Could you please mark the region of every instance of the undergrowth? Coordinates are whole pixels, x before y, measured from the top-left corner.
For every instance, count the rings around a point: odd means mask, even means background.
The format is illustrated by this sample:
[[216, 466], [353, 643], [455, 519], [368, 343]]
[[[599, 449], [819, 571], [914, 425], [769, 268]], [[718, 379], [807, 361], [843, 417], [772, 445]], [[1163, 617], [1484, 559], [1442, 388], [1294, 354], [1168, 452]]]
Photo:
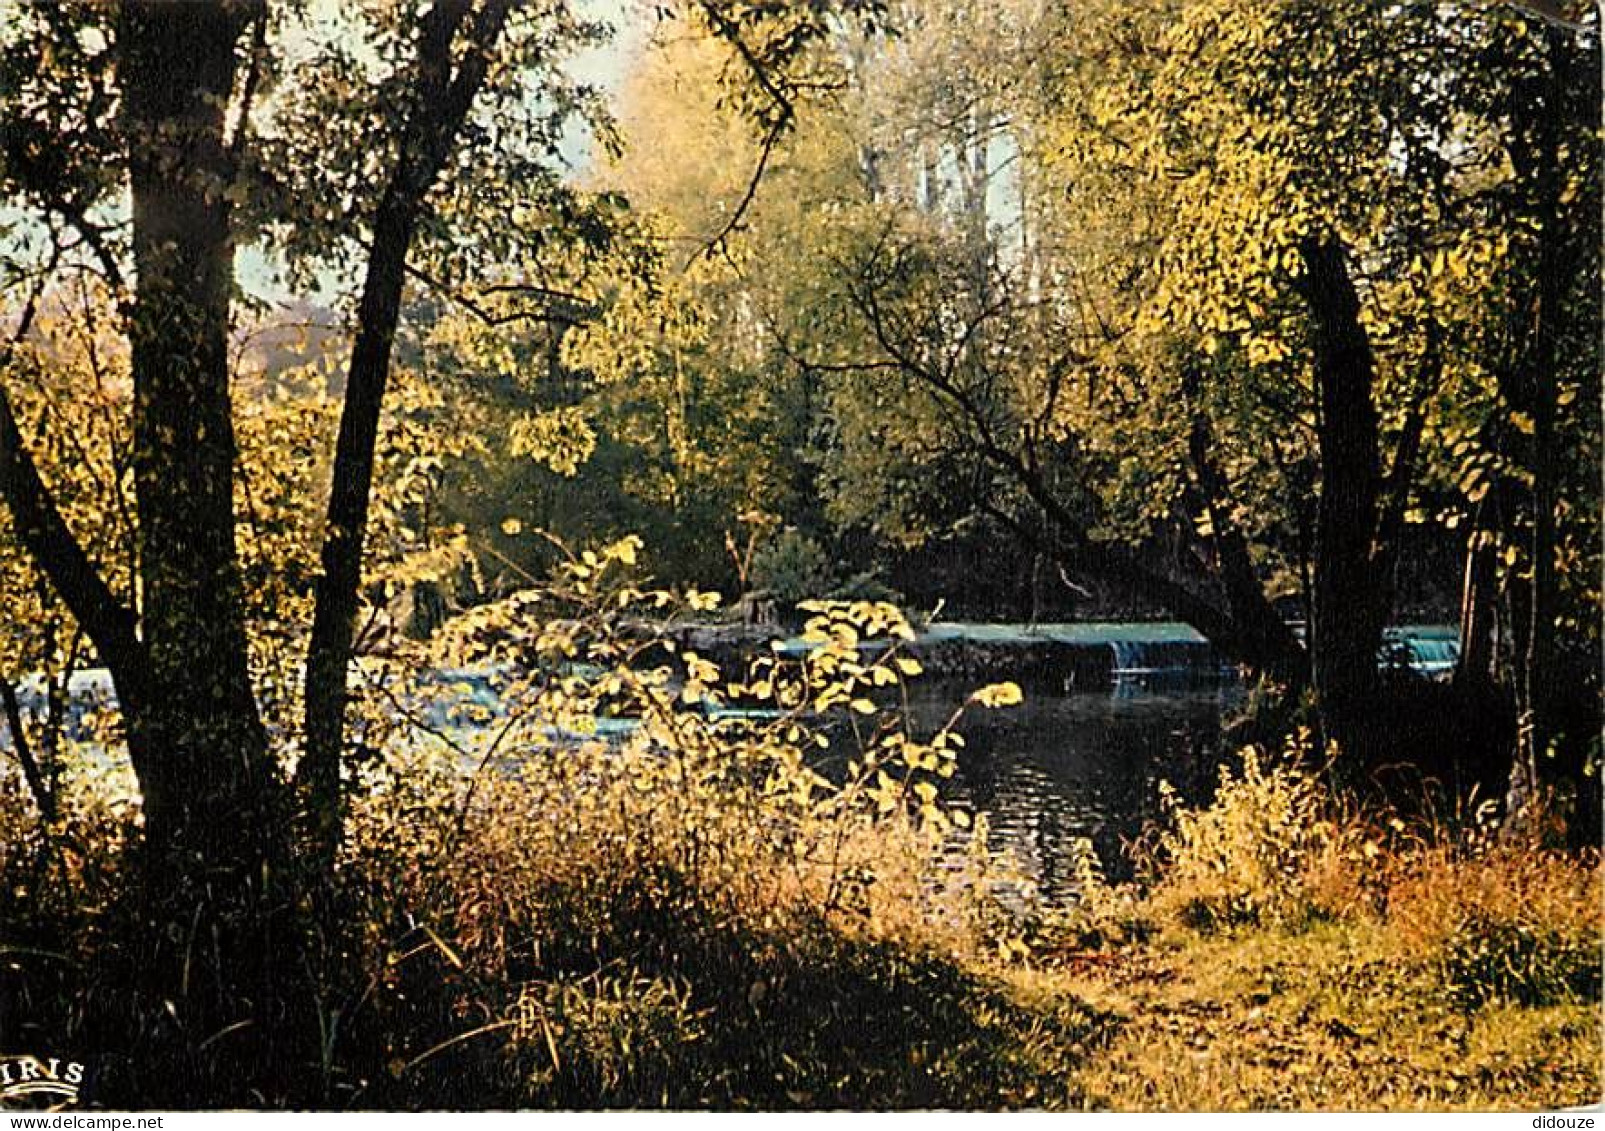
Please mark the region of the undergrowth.
[[1138, 882], [1109, 886], [1094, 864], [1084, 865], [1080, 903], [1058, 914], [1039, 949], [1044, 961], [1023, 977], [1042, 993], [1075, 998], [1118, 1019], [1107, 1043], [1079, 1064], [1071, 1086], [1079, 1106], [1116, 1109], [1541, 1109], [1599, 1102], [1605, 1093], [1601, 1047], [1602, 875], [1599, 852], [1558, 852], [1539, 823], [1518, 836], [1474, 819], [1455, 823], [1362, 812], [1330, 790], [1305, 734], [1298, 733], [1278, 752], [1246, 750], [1237, 766], [1224, 768], [1212, 803], [1192, 810], [1171, 801], [1169, 819], [1142, 843]]

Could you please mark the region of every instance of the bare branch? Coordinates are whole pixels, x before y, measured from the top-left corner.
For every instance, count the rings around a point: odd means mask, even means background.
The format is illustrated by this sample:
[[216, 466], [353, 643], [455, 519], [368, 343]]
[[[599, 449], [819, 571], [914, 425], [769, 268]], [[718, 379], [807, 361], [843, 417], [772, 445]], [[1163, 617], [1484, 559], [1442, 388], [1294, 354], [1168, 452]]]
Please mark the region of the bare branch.
[[12, 741], [12, 748], [22, 768], [24, 777], [43, 821], [51, 822], [55, 815], [55, 797], [41, 770], [26, 732], [20, 704], [15, 685], [8, 679], [0, 678], [0, 704]]
[[758, 160], [741, 199], [723, 227], [701, 250], [701, 255], [711, 257], [721, 249], [726, 241], [738, 228], [753, 202], [773, 151], [783, 134], [789, 119], [781, 119], [769, 128], [762, 141]]

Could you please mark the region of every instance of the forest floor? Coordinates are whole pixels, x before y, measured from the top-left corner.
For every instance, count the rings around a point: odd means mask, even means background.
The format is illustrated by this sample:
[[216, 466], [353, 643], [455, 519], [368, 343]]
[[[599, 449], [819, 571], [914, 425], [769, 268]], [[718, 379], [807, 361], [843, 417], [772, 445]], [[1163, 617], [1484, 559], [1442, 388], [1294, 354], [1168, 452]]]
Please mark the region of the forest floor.
[[66, 1049], [103, 1068], [94, 1102], [114, 1107], [239, 1106], [382, 1109], [1049, 1110], [1552, 1110], [1602, 1102], [1602, 872], [1599, 851], [1563, 851], [1553, 830], [1524, 837], [1490, 828], [1422, 825], [1388, 813], [1361, 814], [1297, 762], [1246, 754], [1206, 807], [1173, 809], [1139, 853], [1137, 881], [1111, 885], [1091, 855], [1080, 859], [1076, 901], [997, 900], [1010, 875], [976, 822], [973, 868], [956, 887], [926, 828], [896, 804], [825, 815], [731, 781], [717, 747], [701, 762], [592, 744], [525, 779], [487, 779], [472, 811], [442, 804], [430, 783], [408, 775], [355, 805], [339, 930], [303, 988], [345, 1010], [339, 1044], [310, 1046], [311, 1027], [281, 1030], [292, 1055], [258, 1056], [255, 1031], [237, 1026], [238, 1046], [166, 1026], [173, 1004], [132, 998], [128, 958], [146, 936], [147, 915], [128, 874], [128, 826], [116, 808], [71, 813], [46, 854], [23, 804], [0, 805], [0, 1016], [25, 1018], [29, 1047]]

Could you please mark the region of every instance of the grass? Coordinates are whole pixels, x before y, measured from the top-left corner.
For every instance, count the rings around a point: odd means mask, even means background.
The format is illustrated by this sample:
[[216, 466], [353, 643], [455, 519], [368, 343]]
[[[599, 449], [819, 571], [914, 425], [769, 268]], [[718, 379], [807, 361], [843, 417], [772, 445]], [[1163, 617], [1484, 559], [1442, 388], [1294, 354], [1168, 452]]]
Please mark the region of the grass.
[[1038, 993], [1075, 998], [1116, 1019], [1073, 1070], [1069, 1086], [1074, 1105], [1099, 1110], [1530, 1110], [1600, 1101], [1600, 1030], [1598, 1001], [1532, 1007], [1505, 1005], [1467, 1012], [1458, 1007], [1434, 971], [1398, 952], [1398, 936], [1376, 924], [1328, 923], [1297, 933], [1262, 928], [1216, 936], [1185, 935], [1123, 953], [1095, 970], [1035, 972]]
[[[1413, 825], [1387, 814], [1365, 817], [1341, 806], [1299, 758], [1304, 740], [1296, 735], [1279, 759], [1248, 751], [1238, 772], [1225, 771], [1213, 804], [1196, 812], [1176, 807], [1146, 855], [1146, 884], [1113, 890], [1090, 874], [1085, 905], [1059, 922], [1059, 942], [1027, 978], [1041, 998], [1072, 998], [1115, 1020], [1073, 1067], [1069, 1089], [1077, 1106], [1114, 1110], [1529, 1110], [1597, 1103], [1602, 1100], [1601, 959], [1601, 872], [1598, 852], [1570, 856], [1547, 847], [1540, 833], [1518, 840], [1484, 829]], [[1088, 952], [1077, 948], [1109, 938], [1117, 943]]]
[[[323, 1007], [342, 1016], [328, 1063], [293, 1066], [309, 1090], [280, 1092], [279, 1102], [318, 1107], [465, 1108], [1304, 1110], [1540, 1110], [1600, 1101], [1599, 861], [1481, 836], [1408, 834], [1385, 822], [1332, 818], [1309, 777], [1295, 784], [1311, 807], [1296, 818], [1264, 797], [1300, 771], [1262, 766], [1228, 782], [1214, 808], [1180, 813], [1153, 846], [1140, 882], [1112, 889], [1086, 862], [1086, 900], [1075, 909], [1041, 909], [1031, 930], [969, 892], [935, 892], [922, 872], [922, 840], [903, 819], [880, 816], [853, 829], [845, 859], [876, 862], [857, 898], [825, 907], [829, 879], [775, 849], [796, 839], [754, 837], [750, 794], [736, 807], [704, 790], [692, 821], [665, 819], [687, 807], [679, 786], [644, 788], [618, 762], [611, 780], [581, 757], [569, 769], [594, 797], [554, 820], [542, 789], [511, 781], [483, 791], [465, 826], [398, 842], [387, 801], [358, 819], [343, 919], [357, 927], [321, 975]], [[9, 1017], [23, 1000], [51, 1002], [10, 1038], [76, 1049], [113, 1031], [92, 1015], [117, 995], [102, 957], [115, 950], [115, 867], [100, 860], [86, 824], [50, 874], [51, 901], [7, 922], [6, 942], [51, 954], [8, 953]], [[1266, 827], [1289, 819], [1326, 822], [1317, 833], [1284, 839], [1286, 859], [1266, 856]], [[135, 1108], [145, 1101], [133, 1072], [128, 1093], [101, 1101]], [[1254, 883], [1223, 886], [1207, 858]]]
[[864, 885], [857, 898], [826, 908], [830, 875], [806, 865], [829, 830], [801, 817], [767, 847], [751, 833], [760, 801], [695, 789], [696, 820], [664, 821], [665, 806], [684, 813], [686, 795], [640, 788], [622, 768], [610, 786], [599, 765], [571, 767], [595, 795], [569, 822], [519, 830], [517, 817], [549, 806], [523, 785], [500, 786], [435, 894], [392, 891], [386, 898], [413, 909], [434, 904], [442, 945], [422, 944], [393, 997], [418, 1002], [440, 997], [432, 1020], [386, 1019], [378, 1031], [410, 1034], [411, 1055], [447, 1030], [507, 1022], [506, 1028], [418, 1060], [356, 1101], [379, 1106], [426, 1106], [448, 1096], [540, 1107], [1097, 1109], [1102, 1110], [1543, 1110], [1601, 1099], [1599, 861], [1466, 829], [1426, 828], [1344, 810], [1294, 752], [1252, 756], [1224, 776], [1214, 804], [1196, 811], [1175, 807], [1146, 850], [1140, 882], [1111, 888], [1091, 858], [1083, 861], [1081, 905], [1038, 909], [1030, 925], [987, 901], [982, 883], [939, 892], [925, 871], [928, 844], [899, 812], [863, 818], [840, 857]]

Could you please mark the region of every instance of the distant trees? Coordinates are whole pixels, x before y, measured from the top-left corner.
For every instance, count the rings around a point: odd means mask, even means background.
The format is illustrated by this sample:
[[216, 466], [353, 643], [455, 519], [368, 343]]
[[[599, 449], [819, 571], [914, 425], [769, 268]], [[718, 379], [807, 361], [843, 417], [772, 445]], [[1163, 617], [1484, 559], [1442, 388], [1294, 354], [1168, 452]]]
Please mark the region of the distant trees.
[[[561, 59], [603, 33], [565, 6], [470, 0], [344, 11], [327, 26], [298, 9], [237, 0], [188, 4], [22, 6], [3, 30], [5, 267], [14, 321], [0, 371], [1, 588], [18, 612], [0, 632], [7, 686], [38, 667], [61, 673], [91, 649], [114, 678], [143, 805], [148, 873], [168, 921], [256, 938], [294, 903], [292, 873], [328, 878], [337, 860], [347, 768], [347, 681], [371, 576], [377, 480], [435, 481], [442, 464], [419, 438], [451, 395], [466, 453], [519, 485], [522, 460], [609, 490], [579, 526], [654, 515], [693, 571], [723, 557], [745, 578], [753, 532], [799, 525], [874, 557], [980, 527], [1195, 626], [1249, 669], [1314, 694], [1326, 734], [1354, 756], [1376, 749], [1377, 653], [1410, 554], [1449, 545], [1463, 558], [1462, 690], [1512, 698], [1520, 724], [1515, 799], [1553, 778], [1579, 778], [1597, 711], [1599, 307], [1598, 15], [1592, 10], [1209, 0], [1053, 5], [926, 0], [674, 5], [674, 37], [631, 82], [624, 117], [637, 146], [584, 192], [565, 179], [560, 146], [577, 118], [608, 151], [615, 132], [597, 94], [566, 79]], [[338, 279], [352, 287], [352, 344], [332, 380], [303, 400], [244, 397], [232, 355], [241, 306], [237, 252], [260, 250], [288, 288]], [[376, 517], [423, 529], [433, 496], [404, 488]], [[397, 340], [428, 380], [397, 383]], [[505, 497], [469, 500], [488, 527]]]

